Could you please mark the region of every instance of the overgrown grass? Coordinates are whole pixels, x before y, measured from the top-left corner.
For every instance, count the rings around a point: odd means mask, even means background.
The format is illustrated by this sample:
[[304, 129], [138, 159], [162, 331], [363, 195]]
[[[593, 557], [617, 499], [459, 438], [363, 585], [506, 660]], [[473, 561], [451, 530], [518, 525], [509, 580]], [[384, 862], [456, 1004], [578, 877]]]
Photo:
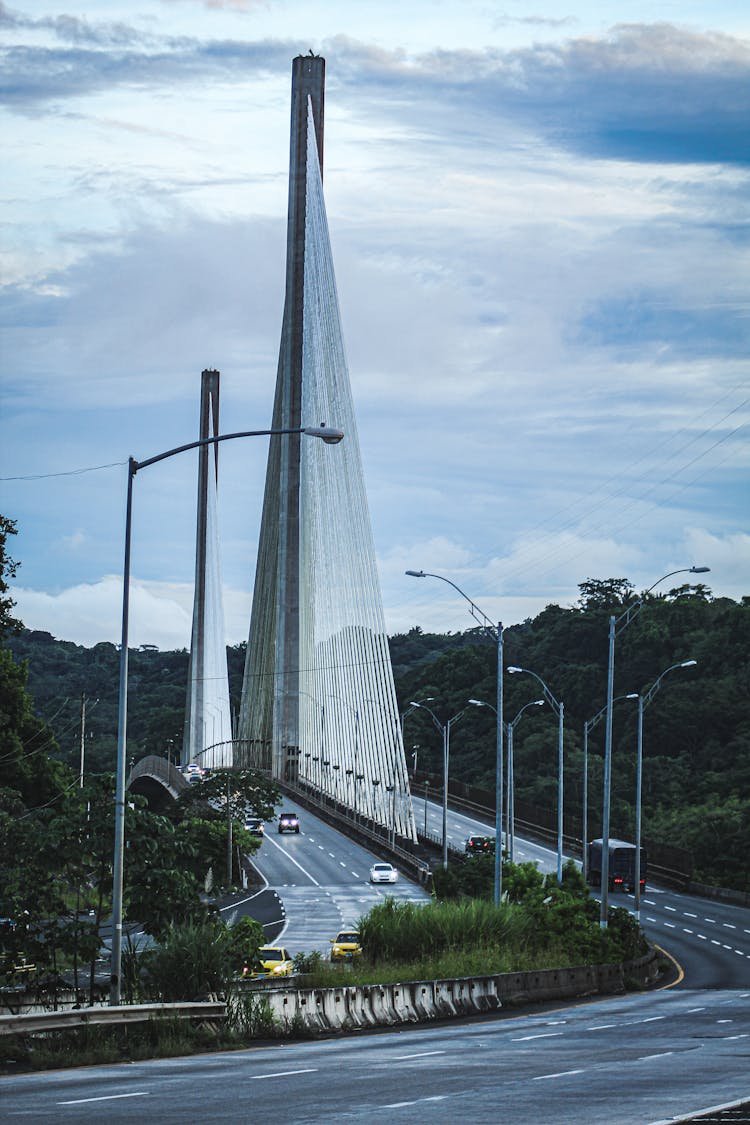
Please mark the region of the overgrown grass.
[[0, 1041], [0, 1068], [6, 1071], [11, 1069], [34, 1070], [114, 1063], [144, 1059], [172, 1057], [244, 1045], [247, 1037], [240, 1037], [233, 1028], [219, 1024], [194, 1024], [185, 1020], [162, 1018], [141, 1023], [116, 1027], [92, 1026], [34, 1035], [3, 1037]]

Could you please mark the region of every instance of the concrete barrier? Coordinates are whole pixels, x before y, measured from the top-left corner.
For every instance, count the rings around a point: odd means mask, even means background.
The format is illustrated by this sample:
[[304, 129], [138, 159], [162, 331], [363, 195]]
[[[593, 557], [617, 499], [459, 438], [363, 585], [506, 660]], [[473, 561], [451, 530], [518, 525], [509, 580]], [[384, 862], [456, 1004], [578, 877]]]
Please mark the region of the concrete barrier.
[[653, 949], [641, 959], [623, 964], [584, 966], [443, 980], [402, 982], [391, 984], [340, 987], [328, 989], [270, 989], [263, 991], [281, 1028], [288, 1029], [295, 1020], [311, 1030], [339, 1030], [414, 1023], [486, 1013], [514, 1005], [595, 995], [610, 995], [624, 992], [629, 982], [642, 986], [652, 983], [658, 973], [658, 959]]

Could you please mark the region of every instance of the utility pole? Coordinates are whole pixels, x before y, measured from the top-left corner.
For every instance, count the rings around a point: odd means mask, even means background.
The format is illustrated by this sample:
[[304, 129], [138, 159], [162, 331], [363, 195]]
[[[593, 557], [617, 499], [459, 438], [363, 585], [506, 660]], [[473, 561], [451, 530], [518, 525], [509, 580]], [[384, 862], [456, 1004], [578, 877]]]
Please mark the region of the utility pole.
[[83, 789], [84, 781], [84, 768], [85, 746], [85, 728], [86, 706], [86, 698], [85, 693], [81, 693], [81, 712], [80, 735], [80, 763], [79, 786]]

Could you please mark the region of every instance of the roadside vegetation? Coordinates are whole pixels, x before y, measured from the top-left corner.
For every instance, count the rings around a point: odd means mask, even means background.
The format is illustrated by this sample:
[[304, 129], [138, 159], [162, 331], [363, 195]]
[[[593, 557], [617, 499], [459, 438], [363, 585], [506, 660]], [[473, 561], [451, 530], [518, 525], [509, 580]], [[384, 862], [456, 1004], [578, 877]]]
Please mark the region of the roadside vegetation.
[[[615, 696], [643, 691], [672, 663], [694, 658], [698, 665], [670, 676], [644, 718], [644, 843], [683, 850], [680, 859], [698, 881], [750, 891], [750, 866], [746, 844], [750, 834], [750, 599], [714, 598], [706, 584], [684, 584], [645, 596], [642, 611], [617, 642]], [[626, 578], [588, 579], [580, 583], [580, 598], [573, 606], [550, 605], [534, 618], [505, 630], [505, 662], [535, 670], [565, 704], [565, 750], [566, 832], [580, 830], [584, 725], [605, 704], [608, 619], [640, 596]], [[86, 723], [86, 771], [108, 774], [114, 770], [117, 721], [118, 650], [108, 642], [85, 648], [41, 631], [7, 633], [4, 675], [19, 677], [7, 664], [11, 654], [28, 662], [29, 686], [33, 699], [26, 722], [42, 727], [41, 715], [50, 723], [34, 745], [47, 750], [55, 768], [61, 761], [76, 769], [80, 751], [79, 709], [82, 691], [90, 701]], [[451, 781], [494, 792], [495, 718], [489, 708], [466, 707], [468, 698], [494, 702], [496, 690], [496, 649], [477, 628], [451, 634], [429, 634], [416, 627], [389, 640], [400, 710], [411, 700], [431, 696], [439, 718], [465, 711], [451, 738]], [[146, 645], [130, 655], [130, 668], [139, 689], [131, 694], [128, 755], [157, 754], [174, 757], [181, 745], [188, 652], [162, 652]], [[556, 719], [546, 706], [526, 714], [514, 735], [516, 812], [519, 819], [549, 818], [553, 823], [556, 805]], [[632, 840], [634, 832], [637, 706], [625, 700], [615, 706], [611, 835]], [[409, 755], [416, 747], [419, 777], [439, 782], [442, 775], [442, 743], [427, 714], [416, 710], [406, 720], [405, 741]], [[588, 744], [590, 836], [600, 835], [604, 722], [591, 729]], [[507, 676], [504, 708], [508, 720], [539, 693], [528, 676]], [[227, 650], [231, 699], [239, 699], [246, 646], [235, 645]]]
[[[541, 876], [534, 864], [504, 864], [505, 900], [499, 908], [488, 900], [469, 896], [461, 888], [461, 873], [448, 869], [436, 882], [436, 900], [424, 906], [390, 898], [373, 908], [358, 924], [363, 954], [344, 966], [347, 984], [369, 984], [416, 980], [449, 978], [618, 962], [637, 958], [647, 951], [645, 939], [628, 911], [616, 908], [610, 911], [610, 924], [604, 932], [599, 927], [599, 911], [573, 861], [566, 863], [561, 886], [554, 875]], [[297, 966], [311, 986], [322, 987], [340, 984], [342, 968], [315, 956], [298, 958]], [[465, 866], [474, 877], [474, 864], [492, 865], [491, 857], [477, 857]]]

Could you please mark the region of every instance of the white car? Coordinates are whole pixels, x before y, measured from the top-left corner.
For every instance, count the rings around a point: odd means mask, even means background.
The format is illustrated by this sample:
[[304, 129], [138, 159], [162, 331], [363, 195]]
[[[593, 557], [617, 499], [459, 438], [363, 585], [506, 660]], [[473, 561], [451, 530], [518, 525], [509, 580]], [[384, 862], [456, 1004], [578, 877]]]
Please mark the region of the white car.
[[394, 884], [398, 879], [398, 872], [390, 863], [375, 863], [370, 869], [370, 882], [374, 884], [381, 883]]

